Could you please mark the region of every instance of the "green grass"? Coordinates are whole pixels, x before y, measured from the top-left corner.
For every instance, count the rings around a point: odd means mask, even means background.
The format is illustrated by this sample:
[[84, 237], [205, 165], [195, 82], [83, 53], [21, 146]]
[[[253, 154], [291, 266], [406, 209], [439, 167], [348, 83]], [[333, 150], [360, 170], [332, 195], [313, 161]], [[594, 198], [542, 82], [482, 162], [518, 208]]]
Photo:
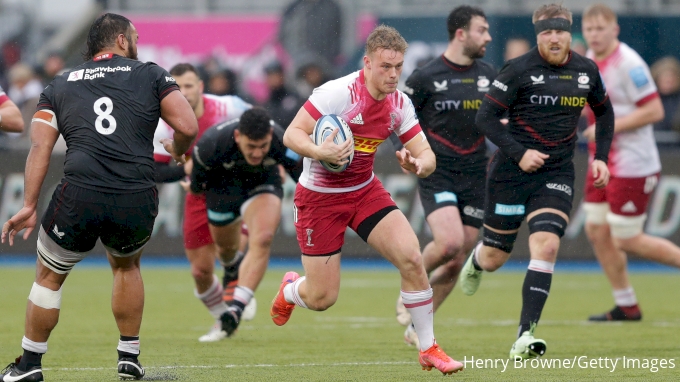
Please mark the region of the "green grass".
[[[417, 352], [402, 342], [403, 329], [394, 318], [394, 304], [400, 287], [397, 271], [348, 271], [343, 273], [342, 289], [338, 303], [326, 312], [312, 312], [298, 308], [287, 325], [277, 328], [268, 317], [269, 304], [284, 271], [279, 269], [270, 270], [256, 294], [259, 305], [256, 320], [243, 323], [234, 338], [211, 344], [201, 344], [196, 340], [212, 325], [212, 319], [193, 295], [189, 270], [149, 268], [143, 270], [146, 287], [146, 304], [141, 336], [142, 354], [140, 359], [148, 370], [146, 380], [211, 381], [386, 381], [441, 380], [440, 372], [423, 372], [417, 362]], [[537, 367], [515, 368], [511, 361], [506, 371], [500, 367], [475, 368], [469, 363], [464, 371], [449, 378], [460, 380], [516, 380], [520, 381], [607, 380], [614, 378], [630, 380], [678, 380], [680, 376], [680, 306], [678, 302], [678, 276], [671, 273], [635, 274], [631, 277], [646, 316], [641, 323], [589, 324], [584, 318], [612, 306], [611, 294], [604, 278], [600, 273], [556, 273], [552, 290], [536, 335], [548, 342], [548, 352], [543, 360], [565, 360], [583, 356], [588, 361], [601, 357], [673, 360], [674, 368], [652, 372], [649, 367], [623, 368], [620, 360], [614, 372], [603, 368], [559, 368]], [[100, 268], [79, 268], [72, 273], [64, 287], [60, 322], [49, 341], [49, 351], [43, 360], [47, 381], [114, 381], [118, 333], [110, 310], [111, 272]], [[523, 274], [519, 273], [487, 274], [477, 295], [466, 298], [457, 288], [435, 316], [435, 333], [441, 346], [456, 359], [505, 359], [514, 340], [519, 315]], [[31, 268], [0, 267], [0, 288], [2, 299], [0, 314], [0, 361], [8, 363], [20, 354], [26, 300], [34, 274]]]

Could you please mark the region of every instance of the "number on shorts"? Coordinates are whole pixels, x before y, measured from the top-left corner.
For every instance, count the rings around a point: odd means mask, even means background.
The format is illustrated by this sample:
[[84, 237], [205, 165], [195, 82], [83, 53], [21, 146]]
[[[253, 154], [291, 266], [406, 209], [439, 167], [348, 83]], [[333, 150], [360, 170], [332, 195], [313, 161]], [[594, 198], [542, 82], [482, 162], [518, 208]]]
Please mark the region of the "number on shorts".
[[[95, 121], [95, 125], [96, 129], [100, 134], [105, 135], [110, 135], [116, 130], [117, 124], [116, 120], [111, 114], [113, 110], [113, 104], [112, 100], [108, 97], [100, 97], [94, 104], [94, 111], [98, 116]], [[108, 123], [108, 127], [106, 127], [102, 124], [105, 119]], [[102, 104], [104, 107], [102, 110]]]

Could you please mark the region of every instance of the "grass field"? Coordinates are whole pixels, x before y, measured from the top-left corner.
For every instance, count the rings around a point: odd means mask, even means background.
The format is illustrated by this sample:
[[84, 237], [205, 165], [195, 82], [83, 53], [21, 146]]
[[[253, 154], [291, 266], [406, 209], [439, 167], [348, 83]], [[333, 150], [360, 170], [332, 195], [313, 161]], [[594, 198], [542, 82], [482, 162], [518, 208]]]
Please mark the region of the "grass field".
[[[196, 340], [212, 325], [212, 319], [194, 296], [188, 268], [145, 268], [143, 272], [146, 288], [146, 305], [141, 335], [142, 353], [140, 359], [148, 371], [145, 380], [166, 381], [385, 381], [442, 380], [441, 372], [423, 372], [417, 362], [417, 351], [402, 342], [403, 329], [394, 318], [394, 305], [399, 289], [398, 273], [391, 270], [343, 271], [342, 289], [338, 303], [326, 312], [312, 312], [297, 308], [287, 326], [277, 327], [269, 320], [269, 305], [285, 269], [271, 269], [256, 294], [259, 305], [256, 319], [242, 324], [235, 337], [218, 343], [202, 344]], [[485, 274], [480, 291], [473, 297], [464, 296], [457, 288], [435, 317], [435, 332], [438, 341], [450, 355], [459, 360], [482, 360], [481, 368], [468, 361], [465, 371], [446, 378], [465, 380], [569, 381], [625, 379], [633, 381], [680, 380], [680, 305], [678, 301], [678, 276], [674, 273], [640, 273], [631, 275], [645, 316], [641, 323], [589, 324], [584, 318], [612, 306], [611, 294], [604, 278], [600, 273], [556, 273], [550, 297], [536, 334], [548, 342], [548, 352], [542, 361], [562, 364], [517, 366], [511, 360], [504, 371], [502, 364], [514, 340], [520, 308], [522, 272]], [[49, 341], [49, 351], [43, 359], [46, 381], [114, 381], [118, 333], [110, 310], [111, 274], [108, 269], [83, 267], [75, 270], [65, 284], [60, 322]], [[26, 300], [33, 277], [33, 269], [28, 267], [1, 267], [0, 272], [0, 362], [9, 363], [20, 354]], [[618, 359], [615, 370], [603, 358]], [[566, 362], [576, 359], [576, 366], [567, 368]], [[659, 359], [665, 359], [665, 370], [661, 366]], [[629, 365], [622, 365], [625, 356]]]

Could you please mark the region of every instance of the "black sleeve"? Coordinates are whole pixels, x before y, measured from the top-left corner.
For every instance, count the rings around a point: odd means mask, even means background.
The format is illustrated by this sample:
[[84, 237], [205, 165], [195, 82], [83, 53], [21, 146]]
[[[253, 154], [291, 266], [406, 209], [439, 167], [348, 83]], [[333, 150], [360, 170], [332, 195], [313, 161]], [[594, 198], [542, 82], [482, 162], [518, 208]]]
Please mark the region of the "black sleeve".
[[173, 164], [170, 164], [162, 162], [154, 162], [155, 170], [154, 175], [156, 183], [170, 183], [178, 181], [185, 177], [184, 167]]
[[192, 192], [197, 193], [205, 191], [207, 186], [208, 177], [214, 163], [218, 162], [219, 155], [218, 150], [217, 140], [208, 130], [201, 138], [192, 151], [192, 157], [193, 165], [191, 175], [191, 185], [190, 185]]
[[54, 91], [53, 82], [46, 86], [40, 96], [37, 106], [37, 110], [48, 110], [52, 111], [56, 113], [55, 107], [53, 99]]
[[519, 89], [519, 83], [517, 75], [510, 65], [506, 64], [492, 83], [488, 94], [486, 94], [478, 111], [475, 120], [477, 128], [506, 155], [518, 163], [520, 162], [527, 149], [513, 138], [507, 127], [500, 122], [501, 118], [507, 117], [507, 112], [510, 106], [515, 100], [516, 95]]
[[154, 88], [158, 97], [159, 101], [169, 94], [175, 90], [179, 90], [179, 87], [176, 83], [173, 77], [164, 69], [152, 62], [148, 62], [149, 69], [150, 75], [154, 82]]
[[603, 81], [597, 68], [593, 62], [593, 69], [590, 74], [593, 81], [591, 84], [591, 91], [588, 96], [588, 102], [596, 118], [596, 150], [594, 159], [607, 163], [611, 144], [614, 135], [615, 117], [612, 104], [607, 94]]
[[276, 123], [274, 126], [274, 139], [277, 141], [271, 146], [276, 147], [277, 155], [279, 162], [290, 175], [295, 182], [299, 182], [298, 181], [303, 169], [303, 157], [298, 154], [283, 144], [283, 135], [286, 131]]
[[420, 76], [421, 72], [419, 69], [416, 69], [409, 77], [406, 81], [404, 91], [410, 98], [417, 113], [421, 113], [423, 106], [430, 97], [430, 95], [426, 88], [423, 84]]

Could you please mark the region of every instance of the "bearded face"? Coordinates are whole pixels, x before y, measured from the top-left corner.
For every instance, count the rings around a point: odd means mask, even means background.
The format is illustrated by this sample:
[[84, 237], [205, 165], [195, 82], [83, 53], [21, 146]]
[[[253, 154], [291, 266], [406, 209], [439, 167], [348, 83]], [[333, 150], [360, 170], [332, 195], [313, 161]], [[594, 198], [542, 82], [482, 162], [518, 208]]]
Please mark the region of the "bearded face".
[[547, 30], [540, 33], [537, 37], [537, 43], [539, 52], [543, 58], [551, 65], [560, 65], [566, 62], [570, 51], [571, 33], [560, 30]]

